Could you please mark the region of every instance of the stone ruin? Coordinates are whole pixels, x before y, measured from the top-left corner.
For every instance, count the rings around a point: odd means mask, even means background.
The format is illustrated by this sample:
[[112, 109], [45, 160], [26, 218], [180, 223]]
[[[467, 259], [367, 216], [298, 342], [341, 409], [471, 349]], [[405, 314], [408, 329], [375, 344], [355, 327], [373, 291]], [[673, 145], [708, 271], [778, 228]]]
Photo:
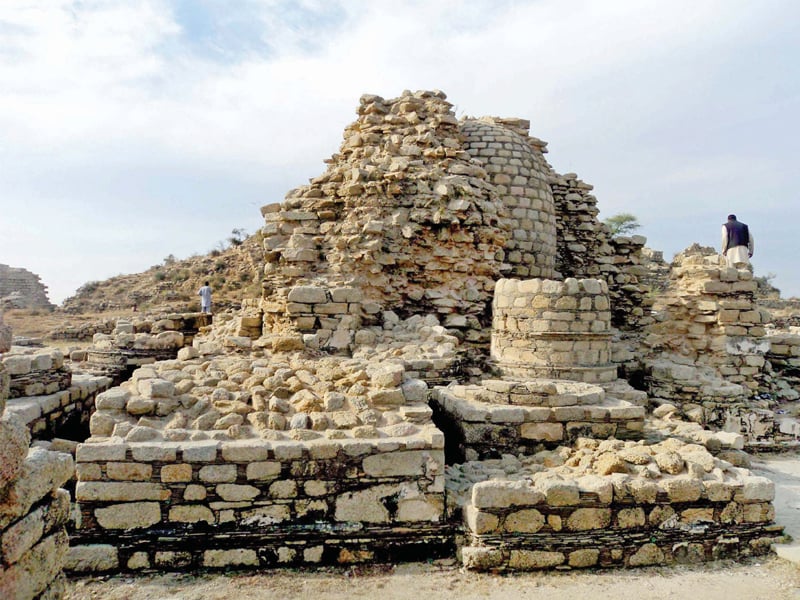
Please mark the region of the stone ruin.
[[[76, 448], [76, 514], [66, 566], [71, 573], [338, 564], [457, 555], [469, 569], [494, 571], [677, 563], [763, 554], [782, 530], [774, 523], [773, 484], [748, 472], [744, 447], [776, 435], [777, 423], [756, 435], [744, 426], [766, 390], [794, 391], [780, 373], [794, 374], [795, 337], [781, 335], [773, 346], [763, 341], [766, 316], [753, 306], [751, 272], [723, 269], [713, 257], [690, 252], [680, 260], [659, 306], [640, 281], [650, 277], [641, 236], [613, 238], [597, 217], [596, 197], [575, 174], [560, 175], [545, 161], [546, 144], [530, 135], [528, 121], [493, 117], [457, 119], [442, 92], [406, 92], [394, 100], [365, 95], [325, 173], [262, 210], [265, 257], [261, 298], [244, 300], [240, 315], [218, 314], [193, 337], [170, 346], [171, 356], [149, 355], [146, 364], [130, 362], [127, 350], [145, 348], [184, 326], [137, 332], [137, 325], [120, 321], [112, 334], [96, 334], [94, 351], [126, 356], [124, 382], [95, 396], [88, 439]], [[771, 355], [778, 360], [780, 374], [768, 370]]]
[[[0, 363], [0, 598], [60, 598], [64, 590], [63, 567], [69, 544], [66, 526], [70, 510], [70, 494], [60, 487], [73, 477], [74, 465], [72, 457], [65, 453], [48, 451], [38, 447], [30, 448], [31, 435], [26, 424], [7, 407], [9, 376], [4, 363]], [[3, 323], [0, 314], [0, 355], [11, 348], [11, 331]]]
[[47, 288], [41, 281], [39, 276], [22, 268], [14, 268], [4, 264], [0, 264], [0, 309], [7, 309], [18, 308], [22, 309], [31, 308], [39, 308], [50, 309], [54, 308], [47, 295]]

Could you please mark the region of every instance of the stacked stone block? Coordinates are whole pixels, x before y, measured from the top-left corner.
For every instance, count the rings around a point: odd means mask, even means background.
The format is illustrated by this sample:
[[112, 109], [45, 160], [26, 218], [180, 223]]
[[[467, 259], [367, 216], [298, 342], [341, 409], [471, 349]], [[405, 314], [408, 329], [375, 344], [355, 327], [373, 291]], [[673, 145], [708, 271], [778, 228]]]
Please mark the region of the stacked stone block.
[[33, 349], [14, 346], [12, 352], [3, 357], [2, 362], [10, 376], [10, 397], [7, 407], [8, 412], [12, 413], [26, 425], [34, 439], [46, 440], [66, 434], [74, 436], [76, 429], [88, 428], [89, 418], [94, 409], [96, 395], [110, 387], [112, 379], [84, 374], [75, 375], [65, 366], [62, 351], [53, 348]]
[[481, 317], [503, 265], [502, 249], [511, 235], [504, 205], [485, 168], [466, 151], [452, 106], [441, 92], [405, 92], [399, 98], [388, 100], [372, 95], [361, 97], [357, 121], [346, 128], [341, 150], [330, 159], [327, 171], [307, 185], [291, 191], [284, 202], [263, 207], [265, 260], [263, 301], [268, 305], [277, 299], [285, 287], [316, 285], [328, 288], [355, 287], [362, 290], [364, 299], [393, 310], [404, 319], [411, 314], [467, 314]]
[[443, 437], [435, 430], [413, 438], [369, 440], [331, 440], [304, 443], [263, 441], [229, 442], [212, 441], [129, 445], [115, 440], [79, 445], [76, 494], [81, 513], [80, 526], [72, 540], [70, 570], [94, 570], [99, 563], [111, 570], [213, 568], [362, 562], [388, 558], [402, 546], [448, 551], [451, 543], [445, 516]]
[[769, 317], [757, 307], [754, 296], [756, 285], [750, 270], [722, 267], [718, 254], [690, 249], [677, 259], [672, 271], [670, 286], [662, 301], [660, 322], [649, 330], [658, 337], [658, 343], [669, 350], [690, 358], [699, 366], [708, 366], [717, 370], [726, 381], [741, 385], [753, 395], [758, 391], [765, 363], [765, 354], [769, 347], [764, 326]]
[[[69, 493], [60, 488], [73, 474], [73, 460], [68, 454], [51, 452], [38, 448], [29, 449], [30, 434], [24, 423], [11, 412], [5, 411], [8, 380], [4, 365], [0, 361], [0, 597], [18, 600], [41, 598], [53, 599], [62, 597], [64, 591], [63, 564], [68, 545], [68, 539], [65, 527], [70, 510]], [[0, 318], [0, 352], [8, 351], [10, 339], [6, 340], [4, 327]]]
[[93, 344], [86, 352], [86, 362], [85, 369], [92, 374], [111, 377], [116, 385], [126, 379], [134, 368], [161, 360], [173, 359], [184, 346], [191, 345], [200, 328], [211, 324], [212, 315], [200, 313], [176, 314], [134, 319], [118, 319], [114, 329], [110, 334], [96, 333], [93, 337]]
[[556, 270], [565, 277], [584, 278], [602, 278], [608, 283], [612, 312], [612, 325], [623, 330], [632, 330], [648, 324], [652, 321], [649, 311], [652, 302], [647, 293], [648, 286], [644, 282], [648, 272], [643, 254], [646, 239], [641, 236], [624, 236], [612, 237], [607, 226], [598, 219], [597, 198], [591, 193], [593, 186], [578, 179], [575, 173], [559, 174], [551, 172], [550, 183], [554, 202], [558, 235], [557, 239]]
[[41, 308], [50, 309], [55, 306], [49, 301], [47, 294], [47, 288], [41, 281], [39, 276], [22, 268], [14, 268], [4, 264], [0, 264], [0, 309], [4, 303], [6, 308]]
[[31, 349], [15, 346], [13, 352], [5, 355], [2, 360], [10, 377], [10, 386], [9, 397], [14, 398], [35, 396], [49, 394], [68, 389], [71, 385], [72, 373], [64, 364], [64, 357], [61, 351], [53, 348], [39, 349]]
[[308, 285], [289, 288], [285, 296], [276, 295], [273, 300], [262, 304], [266, 326], [272, 331], [279, 330], [282, 322], [288, 320], [295, 329], [302, 334], [305, 347], [316, 349], [322, 348], [336, 352], [352, 350], [355, 334], [361, 328], [362, 314], [369, 320], [371, 314], [373, 321], [380, 308], [377, 304], [368, 302], [362, 306], [363, 295], [360, 289], [351, 287], [341, 287], [329, 288]]
[[502, 119], [495, 117], [485, 117], [480, 119], [467, 119], [461, 122], [461, 132], [465, 138], [465, 149], [483, 166], [507, 210], [511, 236], [504, 246], [504, 258], [511, 268], [508, 275], [521, 278], [552, 278], [555, 274], [556, 230], [556, 219], [552, 193], [548, 184], [549, 168], [543, 156], [547, 144], [529, 136], [530, 121], [519, 119]]
[[517, 472], [508, 480], [489, 480], [473, 484], [463, 510], [468, 539], [461, 553], [465, 567], [476, 570], [530, 570], [599, 567], [630, 567], [703, 561], [766, 554], [783, 528], [774, 524], [774, 486], [768, 479], [727, 467], [698, 446], [672, 441], [665, 447], [616, 442], [593, 442], [595, 450], [581, 449], [559, 455], [564, 465], [549, 472]]
[[504, 454], [528, 454], [543, 446], [553, 447], [576, 440], [581, 437], [631, 439], [639, 437], [643, 429], [645, 409], [626, 401], [608, 397], [602, 387], [587, 383], [539, 379], [523, 382], [496, 380], [485, 380], [479, 385], [459, 385], [435, 388], [431, 395], [436, 409], [452, 416], [451, 443], [457, 447], [457, 454], [471, 460], [499, 457]]
[[800, 382], [800, 334], [783, 333], [769, 336], [768, 339], [770, 346], [765, 356], [772, 366], [773, 370], [781, 377], [796, 385]]
[[616, 367], [610, 363], [610, 307], [607, 286], [604, 281], [590, 279], [578, 280], [572, 278], [562, 281], [532, 279], [523, 281], [502, 279], [497, 283], [493, 305], [493, 319], [491, 357], [503, 375], [519, 379], [543, 377], [575, 380], [596, 383], [607, 383], [616, 379]]

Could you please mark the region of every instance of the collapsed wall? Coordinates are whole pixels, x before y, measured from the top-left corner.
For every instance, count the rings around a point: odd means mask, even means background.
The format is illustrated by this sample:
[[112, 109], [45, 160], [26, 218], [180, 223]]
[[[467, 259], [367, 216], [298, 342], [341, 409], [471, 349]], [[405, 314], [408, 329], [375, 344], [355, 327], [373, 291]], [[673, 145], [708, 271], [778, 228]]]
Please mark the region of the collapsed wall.
[[47, 294], [47, 288], [41, 281], [39, 276], [22, 268], [14, 268], [4, 264], [0, 264], [0, 308], [43, 308], [50, 309], [55, 306], [49, 301]]
[[657, 399], [674, 403], [701, 422], [720, 429], [745, 433], [750, 443], [768, 441], [773, 435], [773, 414], [766, 406], [760, 410], [752, 398], [765, 388], [765, 356], [770, 346], [764, 325], [770, 317], [756, 305], [754, 295], [756, 287], [751, 271], [722, 266], [721, 257], [712, 249], [693, 246], [676, 257], [671, 272], [670, 284], [660, 300], [658, 322], [650, 327], [645, 342], [651, 354], [645, 361], [645, 380], [650, 394]]

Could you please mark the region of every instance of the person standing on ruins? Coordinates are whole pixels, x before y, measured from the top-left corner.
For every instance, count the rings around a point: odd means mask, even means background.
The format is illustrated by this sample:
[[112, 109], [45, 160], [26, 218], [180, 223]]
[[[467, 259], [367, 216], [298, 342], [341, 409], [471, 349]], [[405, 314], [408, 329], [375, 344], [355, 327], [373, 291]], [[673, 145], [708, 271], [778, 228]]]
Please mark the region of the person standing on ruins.
[[204, 285], [199, 289], [198, 294], [201, 298], [201, 313], [211, 313], [211, 297], [212, 291], [207, 280]]
[[722, 254], [725, 256], [728, 267], [743, 268], [749, 266], [749, 258], [753, 256], [754, 244], [753, 237], [749, 230], [748, 225], [738, 221], [735, 214], [728, 215], [727, 221], [722, 227]]

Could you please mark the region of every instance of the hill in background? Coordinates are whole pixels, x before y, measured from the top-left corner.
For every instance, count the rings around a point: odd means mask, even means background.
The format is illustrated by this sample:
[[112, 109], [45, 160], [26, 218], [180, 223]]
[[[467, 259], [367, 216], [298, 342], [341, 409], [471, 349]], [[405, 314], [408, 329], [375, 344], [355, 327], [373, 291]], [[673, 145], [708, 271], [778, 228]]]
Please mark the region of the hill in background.
[[156, 265], [141, 273], [120, 275], [101, 281], [88, 282], [79, 288], [74, 295], [64, 301], [61, 307], [64, 312], [79, 313], [130, 310], [135, 306], [138, 311], [166, 310], [171, 311], [199, 310], [198, 289], [208, 280], [213, 291], [213, 303], [216, 308], [239, 306], [243, 298], [261, 296], [260, 273], [263, 263], [262, 239], [259, 232], [246, 238], [242, 230], [234, 230], [227, 247], [215, 249], [205, 255], [196, 255], [180, 260], [171, 255], [165, 258], [162, 264]]

